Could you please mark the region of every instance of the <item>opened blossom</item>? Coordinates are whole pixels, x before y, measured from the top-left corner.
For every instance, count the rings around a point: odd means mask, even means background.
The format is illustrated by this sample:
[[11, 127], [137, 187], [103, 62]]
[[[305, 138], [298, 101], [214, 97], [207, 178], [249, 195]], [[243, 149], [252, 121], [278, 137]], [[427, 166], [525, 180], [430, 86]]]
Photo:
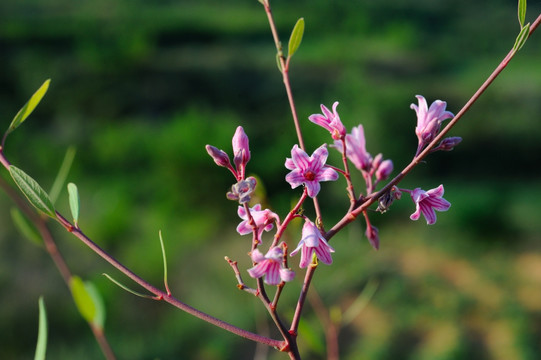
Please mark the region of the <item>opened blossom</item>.
[[309, 116], [309, 120], [314, 123], [321, 126], [326, 129], [330, 132], [333, 139], [337, 140], [343, 138], [346, 134], [346, 130], [340, 119], [339, 115], [336, 109], [339, 103], [340, 102], [334, 102], [332, 109], [332, 113], [325, 105], [321, 104], [321, 109], [323, 114], [314, 114]]
[[[260, 238], [263, 231], [269, 231], [273, 229], [273, 225], [275, 222], [279, 222], [279, 218], [277, 214], [268, 209], [262, 210], [260, 204], [256, 204], [254, 207], [250, 208], [250, 214], [254, 222], [258, 232], [258, 237]], [[237, 232], [241, 235], [245, 235], [253, 232], [253, 228], [250, 222], [248, 214], [243, 206], [238, 206], [238, 213], [239, 217], [244, 220], [237, 226]]]
[[298, 147], [298, 145], [294, 145], [291, 151], [292, 158], [286, 158], [285, 167], [291, 171], [286, 176], [286, 181], [290, 183], [291, 187], [295, 188], [303, 184], [306, 186], [308, 196], [313, 198], [320, 192], [320, 181], [334, 181], [338, 179], [338, 173], [333, 169], [325, 164], [328, 156], [328, 151], [325, 144], [315, 150], [312, 156], [308, 156], [306, 152]]
[[284, 263], [284, 253], [282, 247], [277, 246], [272, 248], [264, 255], [257, 249], [253, 250], [251, 255], [252, 261], [256, 263], [255, 266], [247, 270], [249, 274], [252, 278], [259, 278], [264, 277], [264, 282], [270, 285], [278, 285], [281, 281], [288, 282], [294, 278], [295, 274], [291, 269], [285, 268]]
[[416, 205], [416, 211], [409, 218], [413, 220], [418, 220], [421, 214], [425, 217], [427, 224], [431, 225], [435, 223], [437, 219], [435, 211], [447, 211], [451, 205], [447, 200], [443, 198], [444, 190], [443, 184], [436, 188], [426, 191], [422, 190], [420, 187], [413, 190], [401, 189], [400, 190], [410, 193], [412, 199]]
[[426, 100], [422, 95], [415, 95], [418, 100], [418, 105], [414, 104], [411, 104], [410, 108], [415, 110], [417, 117], [417, 125], [415, 131], [419, 142], [418, 153], [422, 147], [432, 141], [439, 132], [441, 127], [441, 123], [445, 120], [454, 117], [454, 114], [449, 111], [446, 111], [446, 102], [439, 100], [434, 101], [428, 108]]
[[301, 258], [299, 266], [301, 268], [306, 268], [311, 262], [314, 253], [318, 259], [318, 260], [328, 265], [332, 264], [332, 260], [331, 253], [335, 251], [328, 243], [314, 223], [310, 220], [306, 220], [302, 230], [302, 237], [297, 247], [290, 255], [292, 256], [296, 255], [301, 250]]

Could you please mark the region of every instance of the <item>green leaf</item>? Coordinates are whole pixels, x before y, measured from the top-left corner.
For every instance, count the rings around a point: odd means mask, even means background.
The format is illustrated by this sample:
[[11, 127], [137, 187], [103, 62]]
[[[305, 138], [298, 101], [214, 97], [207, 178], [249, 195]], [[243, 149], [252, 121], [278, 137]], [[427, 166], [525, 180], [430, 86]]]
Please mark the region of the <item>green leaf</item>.
[[529, 36], [530, 23], [527, 23], [522, 29], [516, 39], [513, 49], [516, 52], [520, 50], [525, 43]]
[[37, 182], [20, 169], [11, 164], [9, 171], [14, 181], [33, 206], [47, 215], [51, 217], [55, 218], [55, 209], [48, 195]]
[[39, 103], [47, 91], [50, 83], [50, 79], [47, 79], [41, 86], [32, 96], [28, 102], [21, 108], [12, 121], [6, 133], [6, 135], [16, 129], [32, 112]]
[[77, 187], [74, 183], [68, 183], [67, 187], [69, 196], [69, 203], [71, 212], [74, 222], [74, 223], [76, 227], [78, 222], [79, 216], [79, 209], [80, 205]]
[[17, 208], [11, 208], [11, 215], [13, 222], [20, 232], [25, 237], [29, 240], [37, 245], [42, 246], [43, 244], [43, 240], [35, 226], [29, 221], [25, 215], [20, 212]]
[[155, 297], [153, 296], [140, 293], [129, 288], [113, 278], [109, 275], [105, 273], [102, 274], [107, 277], [110, 281], [114, 283], [121, 288], [126, 291], [130, 293], [139, 297], [150, 299], [155, 299]]
[[74, 301], [82, 317], [89, 323], [93, 323], [97, 312], [92, 296], [88, 292], [86, 287], [81, 278], [77, 276], [73, 276], [70, 281], [70, 287]]
[[36, 349], [35, 356], [34, 360], [45, 360], [46, 349], [47, 345], [47, 318], [46, 311], [43, 299], [43, 297], [39, 297], [39, 320], [38, 337]]
[[67, 150], [57, 175], [49, 193], [49, 196], [53, 204], [55, 203], [63, 187], [74, 160], [75, 155], [76, 151], [75, 147], [71, 146]]
[[87, 281], [84, 285], [87, 292], [90, 296], [94, 305], [96, 310], [92, 323], [97, 327], [103, 331], [105, 320], [105, 308], [102, 297], [98, 290], [93, 283]]
[[525, 15], [526, 17], [527, 0], [519, 0], [518, 3], [518, 18], [521, 29], [522, 28], [524, 27]]
[[293, 29], [289, 40], [288, 47], [288, 57], [292, 57], [294, 54], [298, 49], [301, 43], [303, 36], [305, 25], [304, 18], [300, 18], [296, 23]]
[[161, 247], [163, 259], [164, 271], [164, 285], [168, 293], [169, 295], [170, 293], [169, 287], [168, 283], [168, 279], [167, 266], [166, 254], [163, 240], [161, 230], [159, 232], [159, 236]]

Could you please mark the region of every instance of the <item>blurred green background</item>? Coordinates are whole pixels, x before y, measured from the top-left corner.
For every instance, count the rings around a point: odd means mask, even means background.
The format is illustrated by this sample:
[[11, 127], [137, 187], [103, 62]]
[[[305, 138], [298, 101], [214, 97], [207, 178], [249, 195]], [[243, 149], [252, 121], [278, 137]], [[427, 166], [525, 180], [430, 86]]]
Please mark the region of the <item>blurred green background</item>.
[[[4, 127], [46, 78], [53, 79], [48, 94], [26, 123], [8, 138], [5, 151], [9, 159], [49, 189], [68, 146], [77, 146], [76, 160], [68, 180], [77, 183], [82, 200], [81, 228], [96, 242], [136, 272], [158, 286], [163, 272], [157, 230], [162, 229], [169, 257], [171, 289], [176, 297], [235, 325], [264, 332], [267, 317], [257, 300], [237, 290], [234, 275], [222, 256], [228, 255], [246, 269], [249, 238], [236, 235], [236, 205], [224, 198], [233, 178], [209, 158], [203, 146], [210, 143], [231, 153], [231, 138], [237, 125], [243, 125], [250, 138], [252, 157], [248, 170], [262, 178], [271, 206], [283, 219], [299, 190], [292, 191], [285, 180], [284, 161], [296, 139], [263, 7], [256, 1], [190, 0], [170, 1], [112, 0], [2, 0], [0, 6], [0, 106]], [[535, 34], [496, 82], [451, 133], [465, 140], [454, 152], [433, 154], [401, 183], [403, 187], [428, 189], [444, 183], [451, 210], [439, 214], [436, 226], [408, 220], [415, 207], [407, 197], [382, 216], [374, 212], [371, 219], [380, 230], [381, 248], [376, 253], [364, 237], [364, 224], [359, 220], [333, 239], [335, 264], [318, 268], [314, 284], [325, 305], [344, 312], [370, 284], [378, 284], [373, 298], [340, 333], [341, 357], [347, 359], [541, 359], [541, 93], [541, 34]], [[369, 152], [393, 159], [396, 171], [407, 164], [416, 148], [415, 113], [409, 107], [417, 94], [448, 101], [448, 109], [456, 113], [509, 51], [519, 30], [515, 2], [510, 0], [342, 0], [272, 1], [279, 33], [285, 43], [298, 16], [306, 19], [306, 32], [300, 49], [293, 59], [290, 75], [308, 149], [330, 141], [329, 133], [305, 120], [320, 107], [340, 100], [339, 113], [347, 128], [363, 123]], [[24, 239], [11, 223], [9, 197], [0, 194], [0, 357], [7, 359], [32, 358], [36, 343], [39, 295], [44, 295], [49, 317], [48, 359], [102, 359], [90, 330], [78, 314], [67, 289], [47, 253]], [[103, 293], [107, 309], [106, 334], [119, 359], [213, 359], [266, 358], [255, 345], [162, 304], [138, 298], [116, 287], [101, 275], [104, 271], [122, 280], [122, 276], [55, 224], [50, 226], [73, 273], [94, 282]], [[299, 343], [308, 359], [325, 357], [322, 324], [307, 305]], [[328, 228], [347, 210], [344, 181], [323, 184], [321, 200]], [[300, 280], [286, 287], [279, 309], [288, 321], [300, 287]], [[528, 21], [532, 21], [541, 9], [539, 2], [529, 2]], [[56, 203], [60, 212], [69, 213], [66, 193]], [[330, 163], [339, 165], [338, 153], [331, 151]], [[285, 355], [270, 351], [268, 359], [284, 359]], [[298, 234], [291, 234], [290, 247], [297, 243]]]

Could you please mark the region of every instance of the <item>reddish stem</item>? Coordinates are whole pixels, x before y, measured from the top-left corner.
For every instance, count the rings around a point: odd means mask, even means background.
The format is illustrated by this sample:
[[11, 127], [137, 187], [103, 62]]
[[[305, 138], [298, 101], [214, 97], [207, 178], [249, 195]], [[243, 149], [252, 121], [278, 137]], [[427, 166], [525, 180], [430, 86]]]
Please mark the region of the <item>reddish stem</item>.
[[[457, 114], [441, 131], [424, 150], [417, 155], [401, 172], [379, 191], [375, 193], [367, 195], [364, 202], [358, 206], [355, 210], [349, 212], [330, 229], [324, 236], [328, 240], [332, 237], [339, 231], [356, 218], [360, 213], [364, 211], [373, 203], [379, 199], [379, 198], [397, 184], [425, 158], [431, 151], [456, 124], [486, 90], [509, 63], [517, 52], [511, 49], [498, 66], [481, 86]], [[534, 32], [541, 22], [541, 13], [530, 27], [529, 37]]]

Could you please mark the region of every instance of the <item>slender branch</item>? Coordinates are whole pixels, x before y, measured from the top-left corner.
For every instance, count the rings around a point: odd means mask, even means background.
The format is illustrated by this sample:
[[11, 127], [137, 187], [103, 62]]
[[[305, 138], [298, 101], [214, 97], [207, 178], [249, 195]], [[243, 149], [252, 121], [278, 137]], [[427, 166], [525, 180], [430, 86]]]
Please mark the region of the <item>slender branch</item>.
[[316, 263], [308, 265], [300, 295], [297, 304], [292, 322], [290, 329], [290, 332], [296, 335], [297, 333], [301, 315], [312, 278], [317, 267]]
[[301, 197], [295, 206], [288, 214], [284, 220], [280, 225], [277, 225], [277, 230], [272, 243], [271, 247], [277, 246], [278, 243], [283, 235], [284, 232], [288, 225], [298, 212], [303, 203], [307, 197], [307, 191], [306, 187], [301, 196]]
[[[358, 215], [364, 211], [384, 194], [397, 184], [425, 158], [431, 151], [456, 124], [478, 99], [497, 77], [507, 66], [516, 53], [516, 50], [511, 50], [504, 58], [493, 72], [456, 115], [426, 147], [423, 151], [418, 154], [401, 172], [379, 191], [369, 195], [363, 200], [366, 200], [354, 210], [349, 212], [330, 229], [324, 236], [328, 240], [336, 234], [340, 230], [355, 219]], [[541, 13], [530, 27], [529, 37], [534, 32], [541, 22]]]
[[[68, 289], [70, 289], [72, 274], [64, 259], [58, 249], [51, 233], [47, 227], [45, 218], [36, 214], [30, 206], [25, 202], [21, 196], [13, 190], [4, 179], [0, 177], [0, 186], [16, 205], [35, 226], [44, 242], [45, 248], [61, 275]], [[117, 359], [116, 358], [113, 351], [108, 342], [102, 329], [97, 328], [93, 323], [87, 321], [87, 322], [93, 333], [95, 338], [103, 353], [106, 359], [111, 360]]]
[[129, 269], [102, 249], [88, 237], [79, 229], [74, 228], [72, 224], [61, 215], [60, 213], [56, 212], [57, 219], [64, 227], [97, 254], [125, 275], [158, 298], [189, 314], [237, 335], [254, 341], [263, 343], [273, 347], [280, 348], [283, 342], [281, 341], [258, 335], [230, 324], [192, 307], [171, 296], [155, 287], [134, 273]]
[[292, 114], [296, 132], [298, 139], [300, 148], [305, 150], [305, 147], [294, 101], [289, 78], [288, 74], [289, 68], [289, 61], [286, 62], [286, 60], [283, 54], [282, 46], [278, 35], [275, 23], [273, 18], [271, 9], [270, 4], [268, 0], [261, 0], [262, 3], [265, 9], [272, 34], [277, 51], [278, 60], [280, 64], [283, 80]]

